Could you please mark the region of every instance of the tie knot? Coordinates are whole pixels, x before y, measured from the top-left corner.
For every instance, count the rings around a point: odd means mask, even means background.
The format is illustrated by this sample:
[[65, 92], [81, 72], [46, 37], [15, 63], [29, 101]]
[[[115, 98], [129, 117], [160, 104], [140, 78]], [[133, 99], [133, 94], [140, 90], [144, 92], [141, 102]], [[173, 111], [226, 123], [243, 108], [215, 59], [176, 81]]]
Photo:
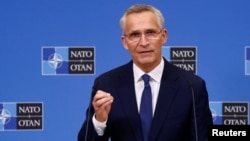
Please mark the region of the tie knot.
[[149, 85], [149, 81], [150, 77], [148, 74], [144, 74], [143, 76], [142, 74], [142, 78], [144, 81], [145, 86], [148, 86]]

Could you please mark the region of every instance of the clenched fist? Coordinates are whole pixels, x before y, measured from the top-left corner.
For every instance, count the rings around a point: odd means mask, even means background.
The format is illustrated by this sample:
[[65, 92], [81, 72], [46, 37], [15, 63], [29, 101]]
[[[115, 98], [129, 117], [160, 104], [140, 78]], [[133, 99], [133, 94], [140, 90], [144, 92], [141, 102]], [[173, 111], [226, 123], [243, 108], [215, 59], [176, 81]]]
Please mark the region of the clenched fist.
[[97, 121], [102, 122], [106, 120], [110, 111], [112, 102], [113, 102], [113, 98], [110, 94], [110, 93], [105, 92], [101, 90], [98, 90], [95, 95], [93, 99], [92, 104], [94, 108], [95, 112], [95, 116], [96, 120], [99, 120]]

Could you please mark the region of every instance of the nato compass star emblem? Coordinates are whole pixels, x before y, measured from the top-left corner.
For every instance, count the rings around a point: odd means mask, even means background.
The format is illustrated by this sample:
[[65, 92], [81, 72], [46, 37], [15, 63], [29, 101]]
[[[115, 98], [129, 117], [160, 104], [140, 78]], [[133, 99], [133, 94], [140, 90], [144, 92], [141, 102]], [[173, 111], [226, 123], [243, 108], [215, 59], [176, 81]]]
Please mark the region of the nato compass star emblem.
[[0, 124], [4, 125], [8, 123], [10, 121], [11, 115], [9, 111], [4, 109], [0, 109]]
[[[59, 48], [47, 47], [43, 47], [42, 50], [42, 74], [45, 75], [51, 75], [64, 74], [68, 74], [68, 48]], [[64, 60], [65, 59], [67, 60]]]
[[61, 55], [57, 53], [53, 53], [55, 54], [51, 54], [49, 57], [48, 62], [50, 66], [54, 69], [60, 68], [62, 65], [62, 63], [63, 59]]

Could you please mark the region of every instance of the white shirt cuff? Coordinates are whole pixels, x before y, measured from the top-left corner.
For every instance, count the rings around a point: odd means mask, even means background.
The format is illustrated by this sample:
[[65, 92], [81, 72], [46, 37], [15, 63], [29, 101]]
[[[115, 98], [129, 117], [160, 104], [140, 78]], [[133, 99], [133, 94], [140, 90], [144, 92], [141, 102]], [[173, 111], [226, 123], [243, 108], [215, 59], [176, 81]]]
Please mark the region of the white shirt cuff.
[[95, 129], [98, 135], [101, 136], [104, 134], [104, 131], [106, 127], [107, 120], [103, 122], [100, 122], [96, 120], [95, 115], [95, 113], [92, 118], [92, 121]]

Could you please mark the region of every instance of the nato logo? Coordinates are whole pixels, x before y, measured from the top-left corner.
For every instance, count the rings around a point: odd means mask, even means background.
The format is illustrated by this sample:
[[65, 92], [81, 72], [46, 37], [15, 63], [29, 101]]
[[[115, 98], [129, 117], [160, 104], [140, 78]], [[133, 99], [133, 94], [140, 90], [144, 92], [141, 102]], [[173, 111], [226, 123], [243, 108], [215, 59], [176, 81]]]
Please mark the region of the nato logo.
[[197, 68], [196, 64], [197, 60], [196, 47], [190, 46], [164, 46], [162, 52], [163, 52], [163, 56], [172, 64], [176, 66], [191, 72], [195, 74], [197, 73]]
[[88, 74], [94, 74], [95, 72], [95, 52], [94, 47], [42, 47], [42, 75], [74, 75], [79, 74], [77, 75]]
[[42, 130], [43, 128], [43, 104], [39, 102], [40, 103], [23, 103], [7, 102], [3, 102], [5, 103], [0, 103], [0, 131], [9, 131], [28, 130]]
[[245, 75], [250, 75], [250, 46], [246, 46], [248, 47], [245, 47]]
[[211, 101], [210, 104], [210, 108], [212, 113], [213, 119], [213, 123], [216, 125], [248, 125], [248, 116], [249, 118], [248, 109], [248, 102], [227, 102]]

